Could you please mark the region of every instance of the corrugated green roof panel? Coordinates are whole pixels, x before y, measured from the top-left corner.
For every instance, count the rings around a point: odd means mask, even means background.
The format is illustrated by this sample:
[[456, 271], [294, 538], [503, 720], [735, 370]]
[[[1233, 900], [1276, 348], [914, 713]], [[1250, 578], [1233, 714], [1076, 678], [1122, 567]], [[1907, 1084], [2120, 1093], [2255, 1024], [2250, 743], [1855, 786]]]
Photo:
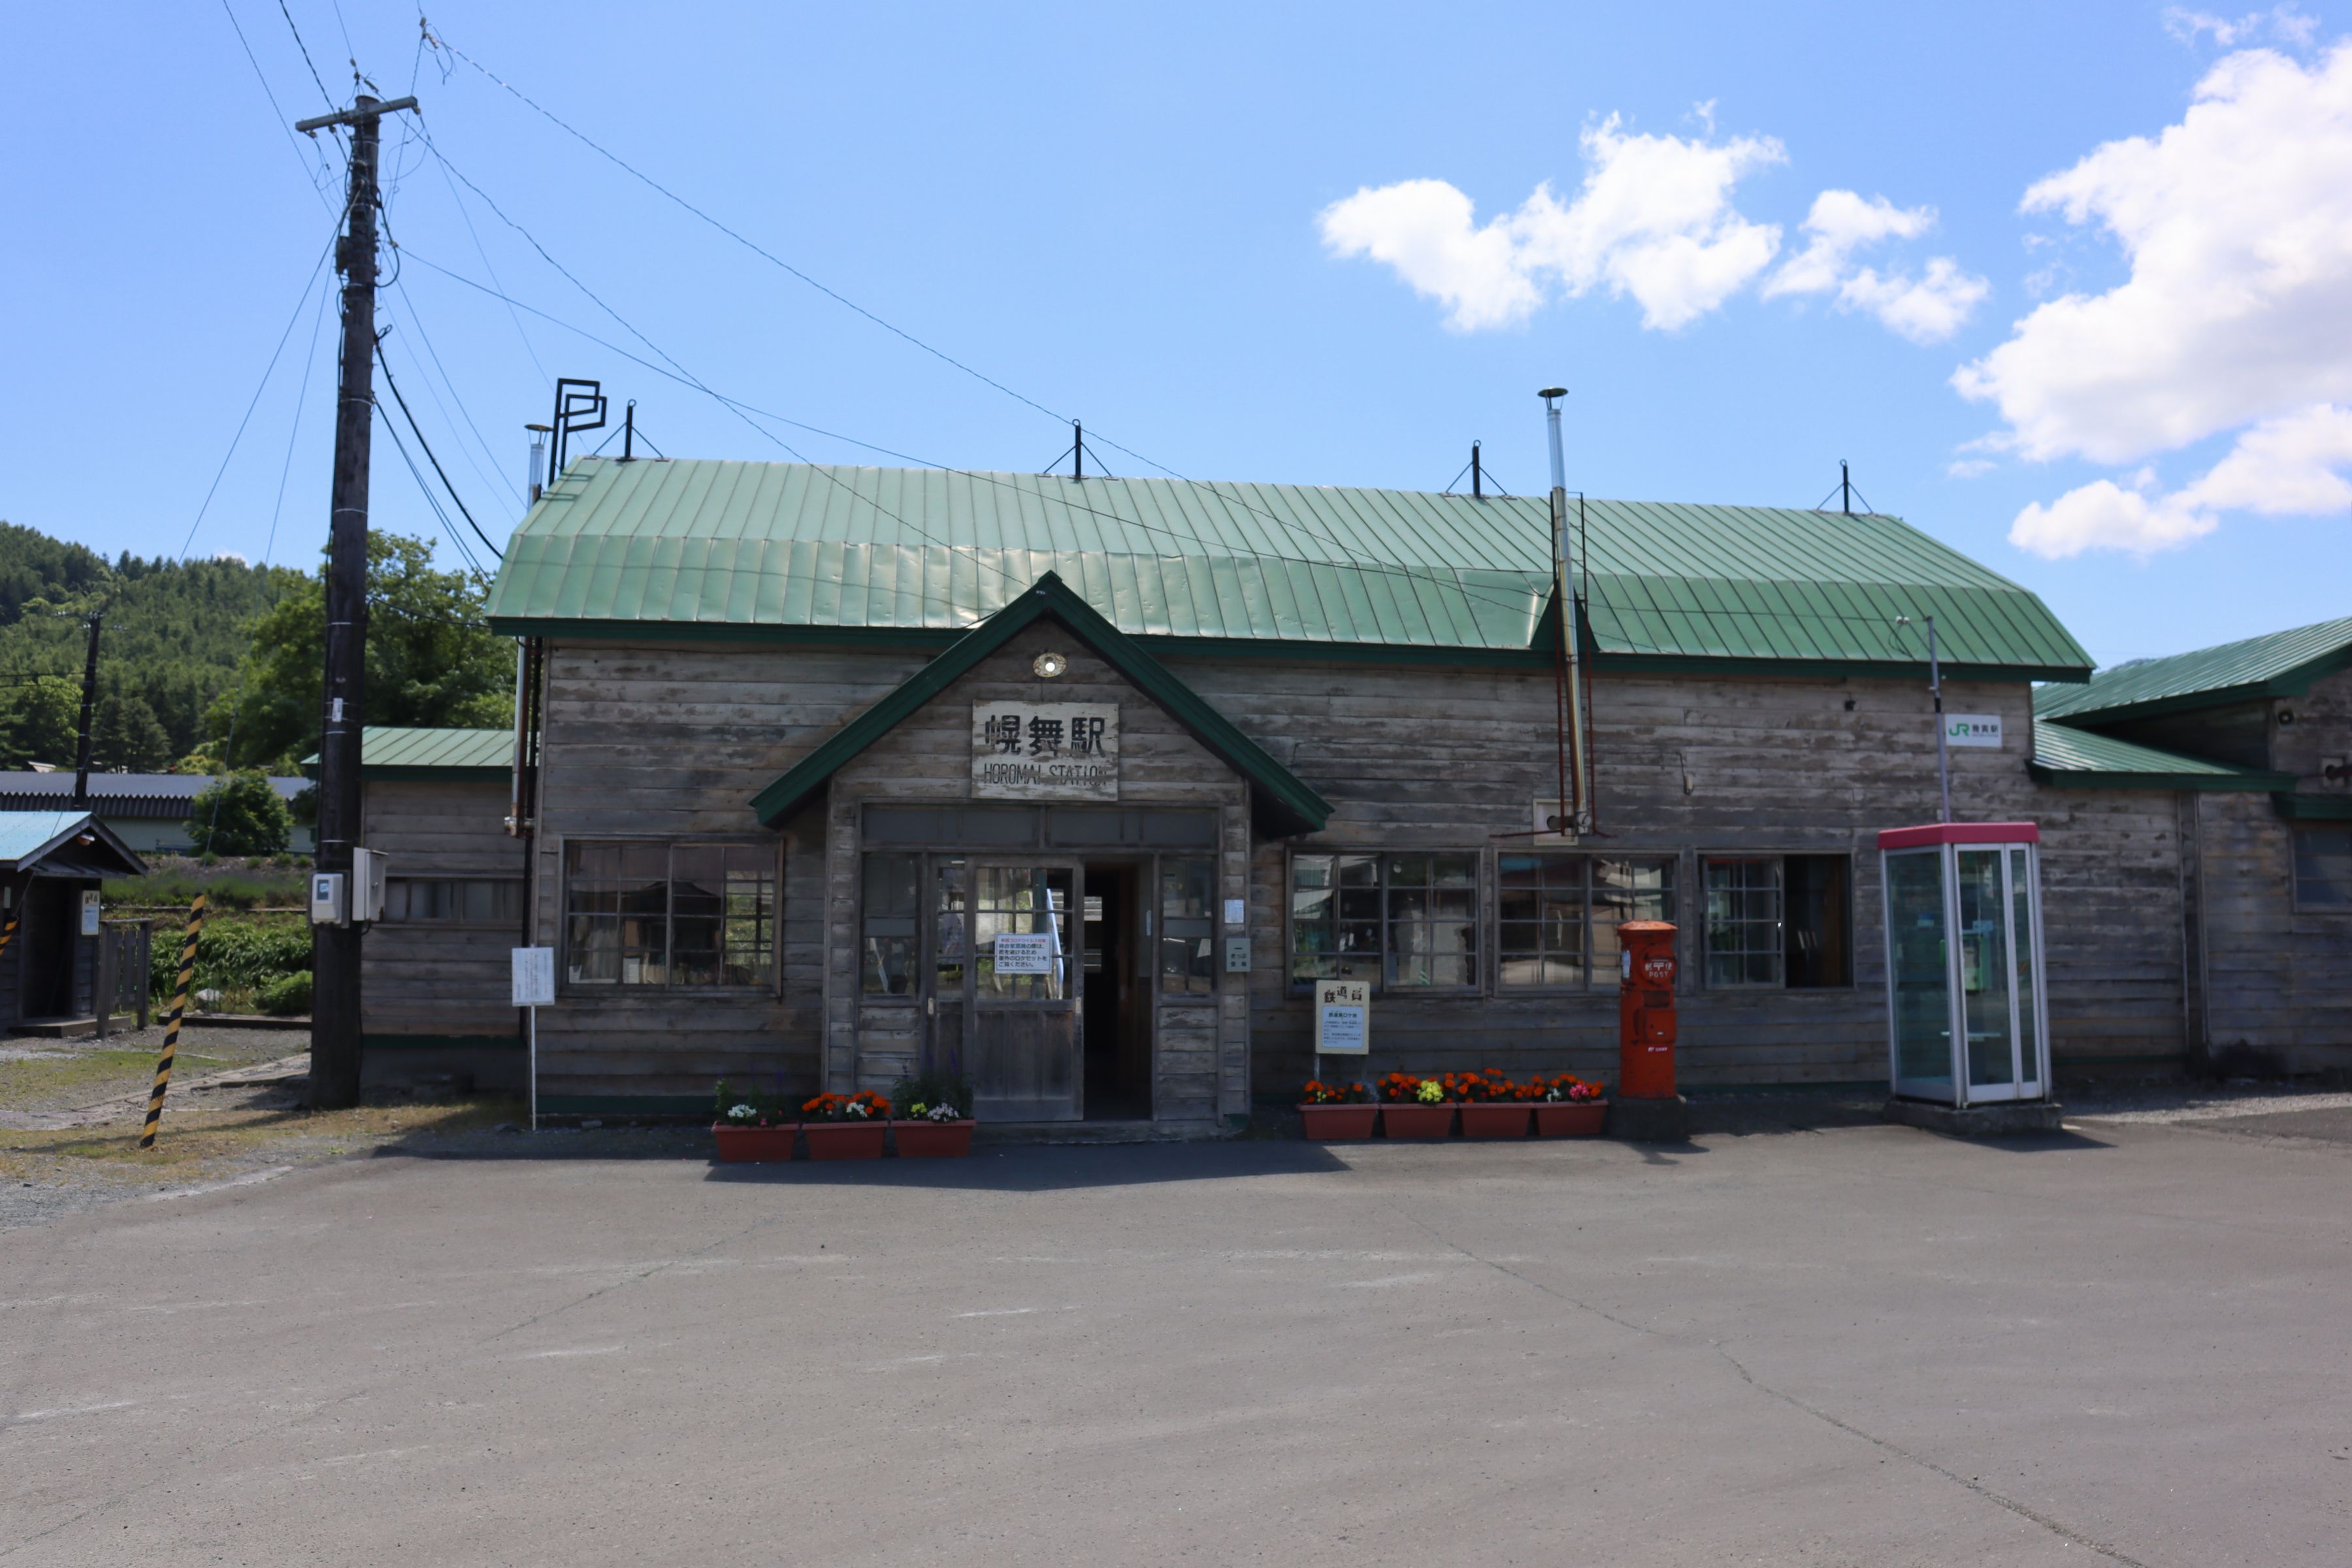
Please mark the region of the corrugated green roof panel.
[[2352, 666], [2352, 616], [2172, 656], [2136, 660], [2098, 672], [2087, 684], [2036, 691], [2037, 714], [2082, 720], [2117, 718], [2302, 693], [2315, 678]]
[[2239, 767], [2147, 746], [2055, 722], [2036, 721], [2032, 772], [2043, 784], [2095, 787], [2211, 789], [2263, 792], [2294, 787], [2291, 776]]
[[473, 729], [367, 726], [362, 733], [362, 767], [364, 773], [375, 773], [382, 770], [476, 770], [503, 774], [511, 769], [515, 737], [511, 729]]
[[[1550, 585], [1548, 508], [1542, 500], [1337, 488], [748, 463], [580, 459], [535, 506], [515, 535], [489, 605], [496, 624], [518, 632], [549, 622], [877, 631], [961, 631], [988, 617], [1047, 571], [1056, 572], [1127, 635], [1446, 649], [1526, 649]], [[1588, 552], [1584, 588], [1593, 646], [1605, 657], [1922, 664], [1917, 629], [1893, 626], [1895, 616], [1936, 614], [1943, 655], [1952, 665], [2073, 676], [2089, 658], [2035, 596], [1895, 519], [1780, 509], [1591, 500], [1571, 524]]]

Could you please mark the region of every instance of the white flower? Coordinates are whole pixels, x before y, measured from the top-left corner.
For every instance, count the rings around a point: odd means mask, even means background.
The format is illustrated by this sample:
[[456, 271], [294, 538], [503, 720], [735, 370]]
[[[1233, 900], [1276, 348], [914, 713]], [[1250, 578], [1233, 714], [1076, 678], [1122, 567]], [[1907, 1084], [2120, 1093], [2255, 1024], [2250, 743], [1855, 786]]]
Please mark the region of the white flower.
[[851, 1101], [844, 1108], [847, 1115], [862, 1119], [869, 1114], [867, 1107], [861, 1102]]
[[928, 1113], [930, 1120], [937, 1121], [948, 1121], [960, 1119], [955, 1107], [944, 1103], [930, 1109]]
[[747, 1121], [754, 1119], [757, 1113], [754, 1107], [748, 1103], [740, 1103], [729, 1109], [727, 1115], [729, 1120], [738, 1121]]

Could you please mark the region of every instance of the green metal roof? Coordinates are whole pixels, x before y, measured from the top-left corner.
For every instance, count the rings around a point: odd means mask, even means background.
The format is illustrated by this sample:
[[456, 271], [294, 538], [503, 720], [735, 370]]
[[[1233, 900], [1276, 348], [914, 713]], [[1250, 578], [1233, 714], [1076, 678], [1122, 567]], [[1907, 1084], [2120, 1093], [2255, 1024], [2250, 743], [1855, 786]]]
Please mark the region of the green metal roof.
[[826, 784], [833, 774], [1024, 628], [1043, 617], [1057, 620], [1249, 782], [1258, 818], [1276, 835], [1320, 831], [1334, 810], [1331, 804], [1232, 725], [1225, 718], [1048, 572], [1027, 591], [973, 629], [761, 791], [751, 803], [762, 822], [772, 826], [782, 821]]
[[[363, 778], [456, 779], [508, 775], [512, 766], [514, 738], [511, 729], [489, 729], [365, 726], [362, 733], [362, 773]], [[320, 759], [315, 753], [303, 760], [304, 773], [315, 775]]]
[[2352, 666], [2352, 616], [2172, 656], [2135, 660], [2099, 672], [2086, 683], [2063, 690], [2036, 692], [2037, 715], [2098, 721], [2215, 707], [2271, 698], [2303, 696], [2315, 679]]
[[[1532, 658], [1542, 653], [1550, 574], [1545, 501], [1376, 489], [717, 461], [581, 459], [530, 510], [510, 542], [488, 610], [500, 633], [800, 638], [945, 646], [1053, 571], [1124, 634], [1157, 642], [1397, 656]], [[1936, 616], [1943, 657], [1956, 672], [2072, 679], [2088, 673], [2090, 658], [2034, 595], [1894, 518], [1781, 509], [1592, 500], [1586, 508], [1588, 638], [1603, 666], [1700, 659], [1909, 669], [1925, 663], [1919, 628], [1894, 626], [1895, 617]]]
[[2034, 745], [2028, 773], [2042, 784], [2063, 787], [2179, 789], [2259, 792], [2293, 788], [2291, 775], [2243, 768], [2147, 746], [2054, 722], [2037, 721], [2033, 729]]

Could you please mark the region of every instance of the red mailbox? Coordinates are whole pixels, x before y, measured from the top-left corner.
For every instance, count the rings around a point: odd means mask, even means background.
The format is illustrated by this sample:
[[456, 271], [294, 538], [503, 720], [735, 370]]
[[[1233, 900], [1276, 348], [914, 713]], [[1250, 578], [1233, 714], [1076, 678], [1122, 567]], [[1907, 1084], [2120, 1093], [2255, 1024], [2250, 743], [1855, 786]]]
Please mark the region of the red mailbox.
[[1671, 1100], [1675, 1097], [1675, 1049], [1677, 1034], [1675, 992], [1676, 926], [1667, 922], [1639, 921], [1621, 923], [1617, 928], [1621, 950], [1621, 1063], [1619, 1094], [1627, 1099]]

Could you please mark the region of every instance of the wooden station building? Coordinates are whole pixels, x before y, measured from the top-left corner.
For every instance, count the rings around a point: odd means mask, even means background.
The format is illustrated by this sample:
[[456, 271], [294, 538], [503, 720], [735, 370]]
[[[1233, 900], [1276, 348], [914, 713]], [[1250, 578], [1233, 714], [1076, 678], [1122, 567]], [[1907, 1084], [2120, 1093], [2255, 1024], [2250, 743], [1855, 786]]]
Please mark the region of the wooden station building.
[[[1171, 1134], [1213, 1131], [1307, 1075], [1312, 981], [1353, 976], [1374, 986], [1370, 1048], [1353, 1074], [1483, 1067], [1614, 1076], [1618, 921], [1663, 917], [1681, 927], [1682, 1077], [1696, 1085], [1885, 1081], [1888, 1014], [1875, 833], [1937, 816], [1937, 766], [1923, 623], [1936, 617], [1958, 817], [2042, 822], [2050, 1026], [2060, 1072], [2185, 1058], [2214, 1009], [2185, 958], [2183, 832], [2213, 796], [2278, 793], [2274, 760], [2151, 763], [2082, 710], [2037, 729], [2035, 682], [2084, 682], [2092, 661], [2036, 596], [1889, 516], [1593, 500], [1578, 518], [1580, 658], [1597, 819], [1581, 837], [1559, 833], [1562, 648], [1544, 501], [1293, 486], [593, 458], [575, 461], [519, 526], [491, 598], [492, 626], [524, 641], [523, 741], [503, 731], [370, 731], [363, 752], [366, 842], [392, 857], [388, 917], [365, 940], [365, 1059], [371, 1079], [461, 1069], [488, 1086], [520, 1079], [503, 951], [521, 935], [557, 951], [558, 1000], [539, 1013], [541, 1107], [556, 1114], [697, 1113], [718, 1078], [797, 1091], [887, 1086], [918, 1062], [961, 1063], [992, 1120], [1145, 1123]], [[2204, 910], [2220, 910], [2210, 850]]]

